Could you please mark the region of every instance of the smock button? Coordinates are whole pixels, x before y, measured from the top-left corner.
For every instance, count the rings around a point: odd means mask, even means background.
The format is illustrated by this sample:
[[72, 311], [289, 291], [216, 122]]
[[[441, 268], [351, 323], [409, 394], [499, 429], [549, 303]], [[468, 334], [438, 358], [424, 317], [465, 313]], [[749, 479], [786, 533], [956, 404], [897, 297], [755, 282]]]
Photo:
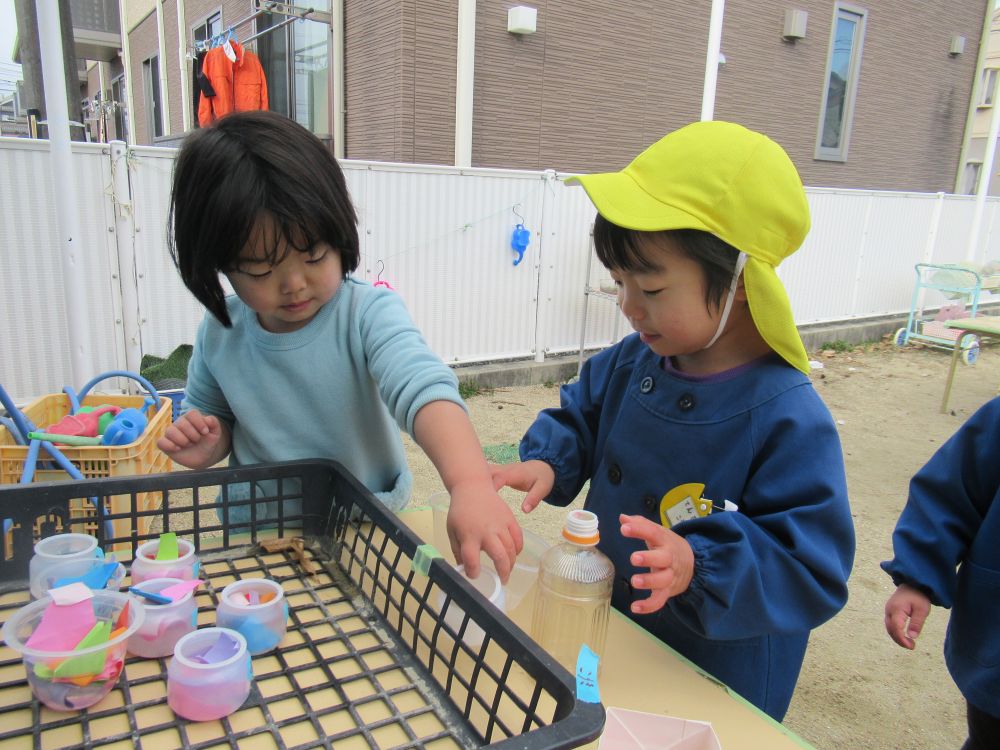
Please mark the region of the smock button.
[[695, 400], [693, 395], [689, 393], [685, 393], [678, 398], [677, 405], [683, 411], [689, 411], [695, 407]]
[[622, 477], [620, 467], [616, 464], [612, 464], [608, 470], [608, 479], [612, 484], [617, 485], [621, 482]]
[[648, 494], [643, 497], [643, 503], [645, 507], [648, 512], [652, 512], [656, 510], [657, 506], [657, 498], [650, 494]]
[[654, 388], [654, 381], [652, 377], [648, 376], [642, 379], [640, 383], [640, 389], [641, 393], [646, 394], [650, 393]]

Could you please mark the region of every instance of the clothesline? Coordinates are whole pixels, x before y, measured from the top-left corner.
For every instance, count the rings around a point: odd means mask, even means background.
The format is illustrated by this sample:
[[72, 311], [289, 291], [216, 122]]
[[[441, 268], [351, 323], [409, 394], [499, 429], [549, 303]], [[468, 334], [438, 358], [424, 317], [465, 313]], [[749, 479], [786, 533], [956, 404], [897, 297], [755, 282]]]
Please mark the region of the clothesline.
[[274, 2], [268, 2], [252, 14], [231, 25], [224, 31], [208, 39], [196, 41], [192, 46], [195, 53], [201, 52], [221, 45], [228, 41], [239, 41], [235, 34], [235, 29], [245, 25], [266, 13], [273, 13], [290, 16], [286, 20], [262, 30], [245, 39], [242, 43], [245, 45], [260, 37], [286, 26], [296, 20], [303, 19], [315, 12], [315, 8], [300, 9], [290, 5]]

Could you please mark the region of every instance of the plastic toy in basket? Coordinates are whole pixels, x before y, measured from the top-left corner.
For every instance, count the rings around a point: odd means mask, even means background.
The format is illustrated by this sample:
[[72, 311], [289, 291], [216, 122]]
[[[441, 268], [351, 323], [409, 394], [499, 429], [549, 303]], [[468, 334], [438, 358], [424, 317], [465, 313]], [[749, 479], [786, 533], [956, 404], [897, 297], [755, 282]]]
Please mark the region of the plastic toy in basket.
[[3, 638], [8, 646], [20, 653], [32, 692], [39, 701], [55, 711], [79, 710], [96, 704], [110, 692], [123, 668], [127, 641], [143, 622], [142, 609], [129, 606], [129, 596], [115, 592], [95, 591], [91, 596], [72, 603], [56, 604], [52, 593], [19, 609], [3, 623]]
[[[100, 479], [116, 476], [145, 474], [170, 471], [170, 458], [156, 447], [156, 440], [164, 434], [172, 419], [171, 400], [161, 397], [149, 382], [137, 374], [126, 371], [110, 371], [90, 380], [78, 393], [68, 386], [61, 393], [44, 396], [32, 402], [22, 410], [17, 408], [5, 390], [0, 385], [0, 402], [10, 415], [0, 423], [0, 485], [78, 479]], [[33, 439], [31, 433], [46, 432], [38, 427], [57, 424], [67, 416], [85, 418], [88, 409], [101, 410], [109, 407], [121, 411], [133, 408], [142, 412], [149, 423], [137, 439], [127, 444], [105, 445], [66, 445], [67, 441], [85, 439], [81, 436], [69, 436], [58, 446], [48, 439]], [[101, 516], [108, 512], [119, 514], [134, 502], [144, 511], [158, 502], [157, 496], [141, 493], [134, 496], [120, 495], [104, 497], [104, 507], [99, 507], [96, 496], [74, 499], [74, 523], [78, 518], [85, 531], [96, 533]], [[147, 391], [147, 395], [95, 395], [90, 392], [100, 381], [117, 377], [134, 379]], [[105, 537], [128, 537], [131, 531], [118, 522], [108, 520], [102, 525]], [[149, 523], [148, 517], [141, 517], [137, 531], [145, 534]]]

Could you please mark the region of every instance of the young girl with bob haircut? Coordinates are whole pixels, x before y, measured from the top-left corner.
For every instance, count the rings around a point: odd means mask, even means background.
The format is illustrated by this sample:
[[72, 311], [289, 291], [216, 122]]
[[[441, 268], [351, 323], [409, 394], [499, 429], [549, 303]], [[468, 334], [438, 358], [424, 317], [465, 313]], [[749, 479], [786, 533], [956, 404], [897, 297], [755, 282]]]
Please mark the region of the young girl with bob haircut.
[[[620, 172], [576, 177], [598, 210], [593, 232], [597, 254], [618, 287], [618, 304], [636, 332], [587, 361], [578, 381], [561, 389], [561, 407], [543, 411], [520, 442], [521, 464], [494, 468], [495, 484], [527, 491], [522, 508], [528, 512], [542, 501], [565, 506], [591, 481], [584, 506], [599, 515], [602, 548], [617, 569], [612, 605], [778, 721], [786, 714], [811, 631], [844, 606], [855, 543], [839, 438], [832, 418], [810, 382], [808, 360], [775, 266], [800, 246], [809, 228], [808, 202], [798, 174], [780, 145], [735, 123], [697, 122], [665, 136]], [[636, 679], [670, 679], [661, 674]]]
[[[408, 501], [413, 485], [399, 430], [407, 430], [431, 459], [452, 499], [448, 522], [453, 549], [472, 577], [478, 574], [480, 549], [489, 555], [505, 581], [523, 541], [514, 516], [492, 486], [489, 467], [458, 392], [457, 376], [427, 347], [398, 294], [352, 277], [360, 259], [356, 217], [342, 172], [330, 151], [308, 130], [282, 115], [263, 111], [232, 114], [186, 137], [175, 164], [171, 198], [169, 248], [186, 286], [208, 310], [196, 337], [180, 416], [157, 445], [175, 461], [191, 469], [210, 467], [229, 455], [230, 466], [318, 457], [338, 460], [391, 510], [400, 510]], [[256, 522], [276, 518], [273, 503], [253, 508]], [[245, 526], [251, 519], [248, 506], [231, 508], [230, 519]], [[236, 294], [226, 297], [218, 275], [226, 276]]]

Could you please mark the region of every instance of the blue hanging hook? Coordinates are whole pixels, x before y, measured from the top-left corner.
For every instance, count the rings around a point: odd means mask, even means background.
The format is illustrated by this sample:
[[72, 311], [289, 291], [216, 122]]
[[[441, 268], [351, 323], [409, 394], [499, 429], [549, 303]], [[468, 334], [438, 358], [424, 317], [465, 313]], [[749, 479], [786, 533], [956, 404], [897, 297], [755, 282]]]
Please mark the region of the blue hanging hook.
[[523, 225], [523, 218], [517, 210], [520, 204], [515, 204], [511, 209], [520, 221], [515, 227], [512, 233], [511, 240], [511, 247], [518, 257], [513, 260], [513, 265], [517, 266], [523, 259], [524, 254], [530, 242], [531, 232]]

